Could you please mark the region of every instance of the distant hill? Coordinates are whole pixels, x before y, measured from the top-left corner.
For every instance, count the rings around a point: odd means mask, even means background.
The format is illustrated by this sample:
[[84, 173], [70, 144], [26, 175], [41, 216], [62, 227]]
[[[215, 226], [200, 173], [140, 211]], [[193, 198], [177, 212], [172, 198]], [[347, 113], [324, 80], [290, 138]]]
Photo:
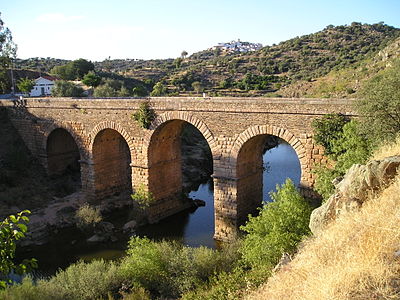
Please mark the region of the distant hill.
[[[290, 96], [304, 95], [312, 96], [317, 93], [295, 92], [295, 88], [311, 85], [318, 78], [325, 76], [329, 73], [356, 67], [373, 58], [383, 49], [400, 37], [400, 29], [380, 23], [370, 25], [354, 22], [350, 25], [336, 26], [329, 25], [321, 31], [288, 40], [275, 45], [264, 47], [260, 50], [246, 53], [229, 53], [215, 49], [209, 49], [195, 53], [186, 58], [147, 60], [124, 59], [114, 60], [106, 60], [94, 63], [97, 71], [111, 73], [145, 82], [150, 86], [160, 81], [168, 87], [168, 92], [172, 95], [188, 95], [197, 93], [203, 90], [213, 96], [236, 95], [246, 96], [259, 95]], [[53, 66], [68, 63], [64, 60], [46, 58], [25, 60], [17, 60], [17, 67], [24, 69], [39, 69], [44, 72], [49, 72]], [[347, 93], [352, 94], [354, 87], [348, 87]]]

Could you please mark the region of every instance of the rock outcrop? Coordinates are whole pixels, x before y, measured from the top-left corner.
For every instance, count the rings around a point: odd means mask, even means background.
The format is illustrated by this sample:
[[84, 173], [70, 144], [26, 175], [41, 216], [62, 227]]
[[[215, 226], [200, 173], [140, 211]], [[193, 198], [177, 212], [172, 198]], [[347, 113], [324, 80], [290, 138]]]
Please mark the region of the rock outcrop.
[[339, 215], [357, 210], [375, 193], [387, 185], [395, 176], [399, 170], [400, 162], [400, 156], [394, 156], [378, 161], [372, 161], [365, 165], [354, 164], [345, 175], [342, 180], [335, 184], [335, 193], [321, 206], [312, 212], [309, 226], [313, 234], [317, 234], [333, 220], [335, 220]]

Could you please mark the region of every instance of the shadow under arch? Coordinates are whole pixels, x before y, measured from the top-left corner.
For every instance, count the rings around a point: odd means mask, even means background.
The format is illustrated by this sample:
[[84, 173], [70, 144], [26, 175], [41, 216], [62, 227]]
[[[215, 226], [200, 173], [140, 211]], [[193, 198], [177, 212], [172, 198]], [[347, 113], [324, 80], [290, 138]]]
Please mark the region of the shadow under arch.
[[[288, 130], [274, 126], [253, 126], [241, 133], [235, 141], [234, 145], [231, 152], [231, 157], [234, 162], [234, 166], [233, 175], [235, 173], [237, 193], [237, 208], [238, 224], [244, 223], [248, 214], [255, 213], [262, 202], [263, 198], [263, 154], [268, 137], [274, 136], [286, 141], [293, 149], [296, 153], [300, 164], [300, 168], [306, 165], [305, 148], [301, 141], [291, 133]], [[301, 169], [301, 174], [305, 171]]]
[[94, 192], [98, 200], [112, 195], [124, 192], [128, 193], [132, 193], [132, 172], [131, 168], [132, 152], [132, 140], [127, 132], [119, 124], [108, 121], [99, 124], [91, 131], [89, 149], [93, 164], [94, 186]]
[[214, 159], [220, 155], [216, 151], [216, 144], [212, 133], [205, 124], [205, 123], [185, 112], [167, 112], [157, 117], [152, 123], [146, 139], [144, 145], [147, 155], [148, 177], [148, 187], [157, 203], [150, 212], [150, 217], [151, 221], [155, 221], [178, 212], [188, 207], [189, 203], [185, 202], [184, 198], [182, 185], [183, 181], [181, 145], [181, 136], [184, 125], [189, 124], [199, 131], [208, 145], [211, 155]]

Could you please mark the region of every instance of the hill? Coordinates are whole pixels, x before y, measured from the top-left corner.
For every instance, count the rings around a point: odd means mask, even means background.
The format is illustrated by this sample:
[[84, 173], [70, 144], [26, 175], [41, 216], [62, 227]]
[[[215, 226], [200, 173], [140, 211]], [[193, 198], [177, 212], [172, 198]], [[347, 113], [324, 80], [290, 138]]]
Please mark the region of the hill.
[[[338, 72], [343, 69], [356, 67], [367, 63], [381, 51], [400, 36], [400, 29], [380, 23], [370, 25], [354, 22], [350, 25], [336, 26], [329, 25], [321, 31], [288, 40], [275, 45], [265, 47], [260, 50], [246, 53], [232, 53], [209, 49], [195, 53], [186, 58], [147, 60], [127, 59], [105, 60], [101, 62], [94, 62], [96, 71], [120, 76], [135, 79], [150, 90], [156, 82], [162, 82], [168, 89], [169, 95], [184, 95], [197, 94], [204, 90], [212, 96], [250, 96], [254, 95], [297, 96], [294, 91], [300, 86], [308, 86], [318, 78], [325, 76], [331, 72]], [[31, 69], [49, 72], [53, 66], [67, 64], [65, 60], [46, 58], [34, 58], [27, 60], [16, 60], [16, 66], [20, 69]], [[312, 96], [316, 93], [302, 92], [299, 94]], [[353, 92], [348, 88], [349, 95]]]

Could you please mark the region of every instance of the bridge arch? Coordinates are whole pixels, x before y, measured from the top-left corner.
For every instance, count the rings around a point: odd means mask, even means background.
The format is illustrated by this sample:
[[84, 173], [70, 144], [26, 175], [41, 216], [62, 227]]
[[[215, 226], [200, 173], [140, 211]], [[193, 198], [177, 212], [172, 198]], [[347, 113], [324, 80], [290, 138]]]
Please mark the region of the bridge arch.
[[263, 199], [263, 153], [265, 145], [269, 136], [275, 136], [285, 141], [293, 148], [296, 153], [300, 163], [301, 173], [306, 170], [302, 170], [306, 165], [305, 147], [301, 141], [292, 133], [286, 129], [273, 126], [266, 125], [262, 126], [253, 126], [247, 129], [240, 134], [235, 141], [231, 152], [232, 166], [234, 166], [233, 174], [236, 179], [237, 198], [236, 198], [238, 222], [243, 223], [249, 213], [254, 213], [261, 204]]
[[61, 175], [68, 171], [75, 173], [80, 175], [80, 169], [79, 160], [85, 157], [85, 155], [82, 138], [69, 123], [65, 123], [53, 122], [44, 130], [42, 142], [42, 152], [45, 159], [44, 164], [49, 175]]
[[133, 140], [125, 129], [120, 125], [114, 122], [108, 121], [97, 124], [91, 132], [89, 148], [91, 159], [93, 166], [94, 192], [97, 198], [102, 198], [123, 192], [132, 193], [132, 171], [131, 167], [133, 146], [132, 145]]
[[185, 112], [168, 112], [158, 116], [152, 123], [144, 142], [144, 148], [147, 155], [148, 181], [148, 189], [153, 194], [154, 198], [158, 204], [150, 212], [152, 221], [159, 219], [158, 212], [163, 212], [167, 215], [171, 215], [187, 207], [182, 204], [183, 181], [184, 177], [182, 167], [183, 160], [181, 153], [181, 134], [187, 124], [189, 124], [199, 131], [209, 148], [210, 158], [215, 158], [219, 156], [214, 136], [205, 123], [199, 119]]

